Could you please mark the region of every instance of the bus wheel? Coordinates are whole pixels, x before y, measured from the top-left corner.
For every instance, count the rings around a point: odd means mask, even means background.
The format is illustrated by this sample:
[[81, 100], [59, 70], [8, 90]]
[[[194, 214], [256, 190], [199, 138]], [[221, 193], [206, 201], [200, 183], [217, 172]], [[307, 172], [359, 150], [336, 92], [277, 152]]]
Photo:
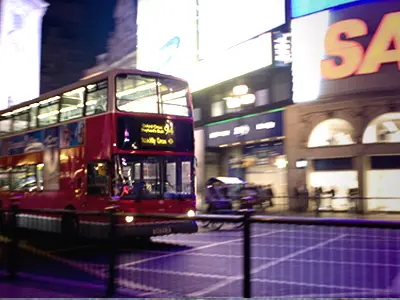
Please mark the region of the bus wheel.
[[61, 232], [64, 238], [68, 239], [69, 240], [75, 239], [78, 237], [79, 229], [79, 222], [77, 216], [73, 214], [74, 210], [76, 210], [72, 207], [67, 207], [66, 210], [71, 210], [71, 213], [66, 213], [62, 216], [61, 227]]

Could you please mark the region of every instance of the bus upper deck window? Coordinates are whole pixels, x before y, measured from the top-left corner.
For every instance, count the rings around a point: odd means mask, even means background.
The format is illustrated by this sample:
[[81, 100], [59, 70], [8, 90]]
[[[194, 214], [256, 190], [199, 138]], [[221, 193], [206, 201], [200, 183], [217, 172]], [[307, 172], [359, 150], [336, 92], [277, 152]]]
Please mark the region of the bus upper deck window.
[[85, 87], [81, 87], [74, 90], [67, 92], [62, 95], [61, 105], [60, 114], [61, 112], [60, 119], [61, 122], [81, 117], [83, 116], [84, 100]]
[[10, 133], [11, 131], [11, 127], [12, 121], [11, 119], [7, 117], [8, 118], [1, 117], [0, 120], [0, 135], [5, 135]]
[[107, 81], [103, 81], [95, 84], [90, 84], [86, 87], [87, 91], [86, 110], [86, 115], [90, 115], [102, 113], [107, 111], [108, 101], [108, 88]]

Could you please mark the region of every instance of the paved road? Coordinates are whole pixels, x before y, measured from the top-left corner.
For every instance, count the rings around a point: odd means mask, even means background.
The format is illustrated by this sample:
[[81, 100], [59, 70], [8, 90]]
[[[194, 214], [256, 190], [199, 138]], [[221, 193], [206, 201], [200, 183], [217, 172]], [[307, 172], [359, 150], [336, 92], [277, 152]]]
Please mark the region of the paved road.
[[[393, 284], [400, 271], [400, 233], [388, 230], [311, 227], [268, 224], [270, 225], [254, 225], [252, 232], [252, 297], [363, 297], [396, 296], [393, 292]], [[119, 291], [122, 295], [146, 297], [240, 297], [242, 292], [242, 232], [238, 230], [224, 230], [216, 232], [202, 232], [192, 235], [177, 235], [153, 238], [151, 244], [139, 245], [132, 241], [124, 243], [119, 250], [118, 267]], [[79, 294], [85, 297], [99, 296], [104, 289], [104, 283], [107, 272], [106, 266], [107, 254], [102, 243], [85, 241], [75, 246], [67, 245], [56, 238], [43, 237], [34, 241], [27, 237], [23, 246], [25, 255], [20, 263], [21, 275], [22, 280], [36, 280], [41, 288], [51, 289], [62, 297], [67, 294]], [[0, 291], [0, 297], [11, 296], [12, 289], [5, 296], [3, 287]]]

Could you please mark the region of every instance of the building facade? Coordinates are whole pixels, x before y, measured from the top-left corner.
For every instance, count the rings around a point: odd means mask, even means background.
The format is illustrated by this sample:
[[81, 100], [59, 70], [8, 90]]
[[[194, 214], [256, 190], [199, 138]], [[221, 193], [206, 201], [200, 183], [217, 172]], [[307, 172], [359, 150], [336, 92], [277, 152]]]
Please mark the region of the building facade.
[[1, 84], [0, 95], [0, 110], [34, 98], [39, 96], [40, 92], [40, 79], [41, 45], [42, 19], [47, 9], [48, 4], [41, 0], [0, 0], [0, 80]]
[[103, 53], [96, 56], [96, 65], [84, 71], [83, 77], [86, 78], [113, 68], [128, 68], [132, 69], [136, 68], [136, 60], [137, 52], [136, 54], [137, 40], [137, 0], [118, 0], [115, 7], [113, 16], [115, 21], [115, 30], [110, 36], [107, 43], [108, 45], [107, 53]]
[[[247, 171], [253, 169], [253, 174], [266, 174], [271, 171], [267, 166], [274, 166], [283, 155], [283, 145], [282, 110], [272, 111], [291, 103], [290, 36], [288, 32], [287, 0], [253, 0], [247, 1], [215, 0], [138, 0], [137, 33], [138, 42], [136, 56], [138, 69], [160, 72], [183, 78], [189, 82], [194, 106], [196, 154], [197, 160], [196, 176], [198, 197], [201, 205], [204, 183], [210, 176], [235, 176], [262, 184], [272, 183], [272, 177], [250, 176]], [[225, 126], [232, 127], [229, 136], [219, 136], [226, 131]], [[267, 152], [270, 153], [261, 159], [262, 165], [252, 163]], [[238, 130], [244, 131], [237, 135]]]
[[368, 198], [355, 203], [357, 209], [361, 211], [400, 211], [400, 191], [397, 182], [400, 171], [400, 87], [398, 83], [400, 76], [400, 37], [399, 33], [400, 11], [400, 1], [385, 0], [383, 1], [348, 1], [346, 5], [304, 15], [292, 20], [293, 88], [294, 105], [285, 110], [284, 117], [286, 142], [285, 149], [288, 160], [288, 194], [294, 195], [295, 187], [301, 183], [305, 183], [311, 192], [316, 188], [321, 187], [323, 191], [335, 190], [335, 196], [340, 198], [331, 203], [334, 209], [347, 209], [354, 204], [347, 200], [349, 194]]

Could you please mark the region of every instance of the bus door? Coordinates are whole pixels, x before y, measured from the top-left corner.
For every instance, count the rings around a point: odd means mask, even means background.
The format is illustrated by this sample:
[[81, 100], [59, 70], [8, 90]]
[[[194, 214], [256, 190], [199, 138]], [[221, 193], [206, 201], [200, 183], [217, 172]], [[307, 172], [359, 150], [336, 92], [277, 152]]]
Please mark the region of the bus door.
[[[121, 156], [119, 162], [119, 177], [122, 183], [121, 186], [116, 188], [120, 194], [120, 198], [124, 204], [130, 201], [129, 207], [134, 211], [140, 213], [183, 213], [181, 202], [175, 191], [177, 183], [175, 176], [170, 176], [171, 181], [166, 180], [166, 172], [171, 172], [176, 173], [173, 162], [166, 161], [164, 156]], [[165, 168], [168, 164], [169, 169]]]
[[94, 161], [87, 164], [86, 188], [87, 193], [83, 200], [82, 204], [82, 208], [86, 210], [97, 210], [102, 211], [105, 207], [109, 206], [110, 196], [110, 184], [109, 163], [106, 161]]

